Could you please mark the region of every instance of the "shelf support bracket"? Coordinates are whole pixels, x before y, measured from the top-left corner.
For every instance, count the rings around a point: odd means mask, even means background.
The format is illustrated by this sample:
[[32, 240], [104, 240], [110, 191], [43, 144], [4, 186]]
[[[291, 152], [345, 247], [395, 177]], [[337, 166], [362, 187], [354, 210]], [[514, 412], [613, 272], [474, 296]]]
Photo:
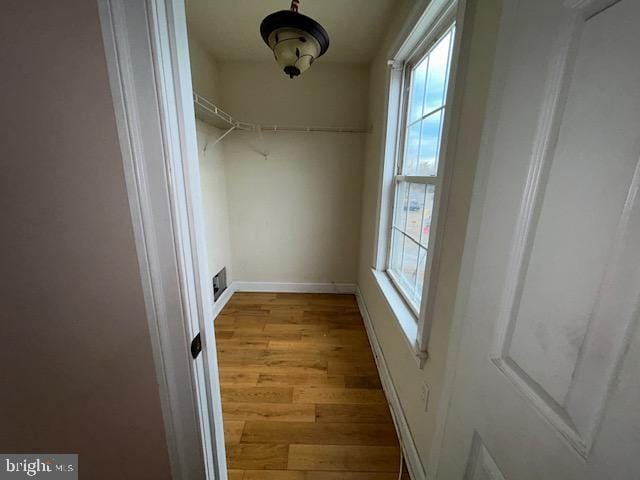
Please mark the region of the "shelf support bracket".
[[258, 134], [258, 138], [262, 149], [257, 151], [266, 159], [264, 160], [268, 159], [269, 153], [271, 153], [267, 150], [266, 145], [264, 139], [263, 130], [261, 125], [256, 125], [256, 130]]
[[[213, 142], [212, 147], [216, 145], [229, 134], [238, 127], [234, 125], [228, 129]], [[203, 152], [205, 152], [209, 146], [209, 142], [207, 142], [204, 147]]]

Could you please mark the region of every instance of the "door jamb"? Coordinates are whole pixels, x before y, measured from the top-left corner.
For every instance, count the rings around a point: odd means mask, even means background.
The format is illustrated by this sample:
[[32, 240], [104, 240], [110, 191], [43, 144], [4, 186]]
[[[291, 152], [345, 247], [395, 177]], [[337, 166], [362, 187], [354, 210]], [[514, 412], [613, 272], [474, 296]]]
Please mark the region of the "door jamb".
[[[187, 35], [184, 0], [148, 0], [137, 2], [122, 0], [98, 0], [100, 19], [137, 252], [172, 474], [172, 478], [190, 480], [227, 478], [221, 406], [212, 314], [212, 295], [208, 287], [207, 256], [201, 210], [199, 172]], [[202, 354], [195, 362], [189, 355], [189, 343], [199, 330], [202, 338]]]

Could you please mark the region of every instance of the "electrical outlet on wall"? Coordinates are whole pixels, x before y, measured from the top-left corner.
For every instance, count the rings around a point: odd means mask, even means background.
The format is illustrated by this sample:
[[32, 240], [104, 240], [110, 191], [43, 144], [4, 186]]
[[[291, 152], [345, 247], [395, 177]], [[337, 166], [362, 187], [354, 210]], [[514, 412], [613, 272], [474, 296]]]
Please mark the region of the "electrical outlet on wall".
[[424, 412], [428, 411], [429, 393], [429, 387], [426, 382], [423, 382], [421, 386], [420, 393], [421, 401], [424, 406]]

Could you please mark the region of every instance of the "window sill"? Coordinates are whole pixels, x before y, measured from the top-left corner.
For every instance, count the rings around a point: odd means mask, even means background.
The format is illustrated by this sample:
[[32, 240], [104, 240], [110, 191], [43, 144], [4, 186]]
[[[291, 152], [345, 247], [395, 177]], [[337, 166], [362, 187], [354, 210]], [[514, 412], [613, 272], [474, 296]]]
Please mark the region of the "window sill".
[[372, 268], [371, 273], [379, 289], [387, 303], [403, 333], [404, 338], [419, 367], [423, 368], [427, 358], [427, 353], [418, 349], [417, 344], [418, 325], [416, 316], [412, 310], [406, 303], [387, 274]]

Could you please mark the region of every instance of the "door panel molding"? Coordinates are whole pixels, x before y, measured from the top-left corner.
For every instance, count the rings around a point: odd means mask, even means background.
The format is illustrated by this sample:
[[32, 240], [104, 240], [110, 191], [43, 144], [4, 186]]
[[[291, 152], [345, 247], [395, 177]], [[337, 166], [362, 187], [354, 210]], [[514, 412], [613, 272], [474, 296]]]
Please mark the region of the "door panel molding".
[[495, 460], [487, 448], [478, 432], [474, 431], [472, 444], [466, 470], [463, 480], [505, 480], [505, 477], [496, 463]]
[[[520, 306], [547, 184], [559, 137], [575, 64], [579, 52], [581, 36], [587, 22], [621, 1], [573, 0], [564, 3], [564, 25], [554, 50], [535, 138], [517, 223], [514, 232], [491, 358], [494, 365], [503, 373], [575, 450], [586, 460], [593, 444], [613, 381], [628, 344], [629, 333], [635, 319], [640, 293], [640, 277], [629, 258], [636, 258], [631, 245], [638, 241], [638, 185], [640, 181], [640, 164], [637, 164], [627, 192], [623, 210], [616, 227], [603, 278], [583, 336], [566, 397], [562, 401], [530, 376], [511, 354], [512, 341], [518, 320]], [[617, 296], [622, 288], [632, 300], [621, 305]], [[621, 321], [610, 322], [612, 314]]]

